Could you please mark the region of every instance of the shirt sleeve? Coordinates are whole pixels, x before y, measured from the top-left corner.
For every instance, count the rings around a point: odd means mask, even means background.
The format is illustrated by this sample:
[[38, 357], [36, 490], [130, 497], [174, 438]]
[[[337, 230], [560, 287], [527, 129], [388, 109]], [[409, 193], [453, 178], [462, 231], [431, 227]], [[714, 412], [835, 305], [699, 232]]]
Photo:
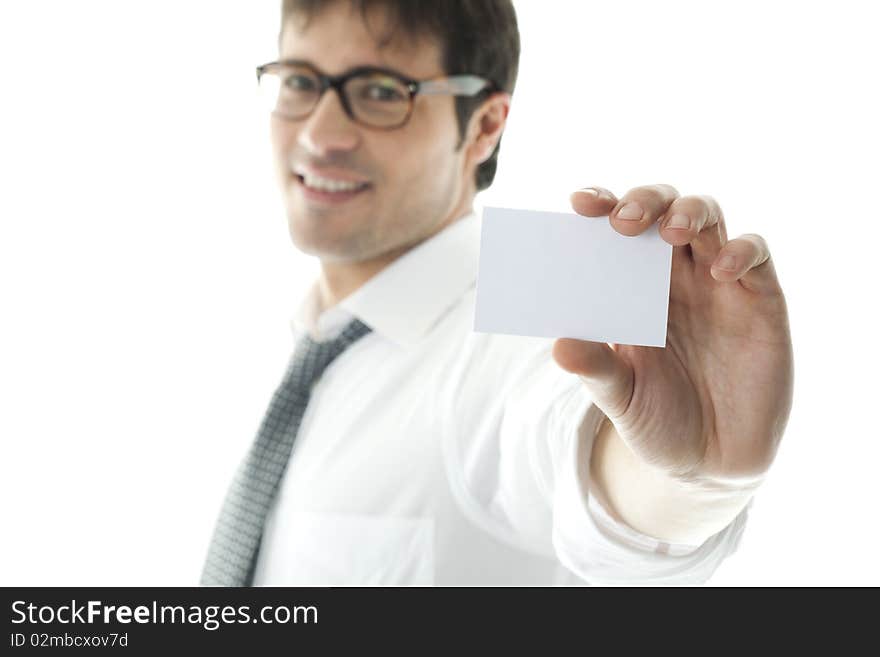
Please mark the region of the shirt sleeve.
[[613, 519], [590, 493], [590, 456], [594, 437], [602, 416], [579, 377], [561, 369], [552, 358], [552, 340], [521, 340], [516, 358], [498, 361], [496, 369], [504, 378], [491, 382], [490, 367], [483, 363], [483, 383], [489, 383], [492, 395], [467, 395], [468, 400], [480, 399], [479, 406], [461, 414], [459, 430], [470, 438], [462, 450], [460, 467], [469, 496], [490, 518], [499, 533], [508, 530], [515, 534], [525, 548], [554, 557], [587, 583], [605, 585], [642, 585], [697, 584], [706, 582], [721, 562], [736, 550], [747, 519], [748, 506], [723, 530], [699, 545], [669, 544], [643, 534]]
[[699, 545], [668, 543], [656, 539], [615, 520], [595, 497], [589, 494], [590, 455], [594, 436], [602, 417], [601, 411], [591, 403], [580, 425], [572, 430], [562, 446], [563, 452], [557, 462], [553, 495], [553, 522], [552, 539], [557, 556], [565, 566], [590, 583], [606, 585], [690, 585], [706, 583], [725, 558], [734, 553], [739, 545], [746, 523], [750, 502], [728, 526]]

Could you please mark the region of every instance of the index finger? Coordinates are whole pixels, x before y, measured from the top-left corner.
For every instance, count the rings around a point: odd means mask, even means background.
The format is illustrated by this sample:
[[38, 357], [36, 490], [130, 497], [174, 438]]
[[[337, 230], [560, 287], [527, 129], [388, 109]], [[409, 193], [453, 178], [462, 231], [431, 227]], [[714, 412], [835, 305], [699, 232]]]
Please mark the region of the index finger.
[[616, 205], [609, 216], [612, 225], [619, 233], [629, 236], [639, 235], [646, 230], [665, 213], [674, 200], [678, 198], [679, 194], [675, 188], [669, 185], [659, 184], [632, 188]]

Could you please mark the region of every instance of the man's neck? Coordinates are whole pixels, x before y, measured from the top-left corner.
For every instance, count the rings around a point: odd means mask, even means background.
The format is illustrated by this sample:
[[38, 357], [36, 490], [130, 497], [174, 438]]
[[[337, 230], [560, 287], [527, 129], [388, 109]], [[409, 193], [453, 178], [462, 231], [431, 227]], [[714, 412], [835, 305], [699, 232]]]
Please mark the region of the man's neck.
[[417, 242], [391, 250], [369, 260], [354, 262], [335, 263], [321, 262], [321, 270], [318, 281], [320, 312], [335, 305], [354, 292], [382, 270], [404, 254], [472, 211], [457, 213], [454, 219], [445, 221], [430, 234]]
[[320, 305], [322, 311], [335, 305], [358, 289], [370, 279], [412, 247], [401, 248], [387, 252], [378, 257], [364, 261], [352, 263], [327, 263], [322, 261], [320, 274], [318, 280], [318, 286]]

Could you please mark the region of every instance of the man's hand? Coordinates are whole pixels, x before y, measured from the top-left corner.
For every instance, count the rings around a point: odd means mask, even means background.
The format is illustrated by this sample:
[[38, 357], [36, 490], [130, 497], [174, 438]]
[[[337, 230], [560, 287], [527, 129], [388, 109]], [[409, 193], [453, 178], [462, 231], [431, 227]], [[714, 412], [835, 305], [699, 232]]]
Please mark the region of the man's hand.
[[753, 233], [728, 241], [721, 207], [709, 196], [681, 196], [667, 184], [634, 188], [619, 200], [609, 191], [594, 187], [571, 194], [572, 209], [586, 217], [609, 216], [611, 225], [622, 235], [637, 236], [659, 221], [661, 237], [673, 245], [671, 281], [666, 348], [606, 344], [565, 338], [555, 342], [552, 356], [563, 369], [580, 375], [621, 439], [644, 462], [682, 482], [711, 482], [727, 486], [759, 480], [772, 462], [790, 414], [793, 385], [793, 358], [786, 304], [765, 240]]

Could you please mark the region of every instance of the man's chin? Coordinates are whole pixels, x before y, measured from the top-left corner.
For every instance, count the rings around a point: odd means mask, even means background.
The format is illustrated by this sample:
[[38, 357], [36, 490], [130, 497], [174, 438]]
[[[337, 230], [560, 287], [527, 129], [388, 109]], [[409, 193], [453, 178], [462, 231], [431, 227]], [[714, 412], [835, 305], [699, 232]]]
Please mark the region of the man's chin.
[[300, 215], [295, 221], [289, 222], [289, 234], [294, 245], [297, 249], [305, 254], [316, 257], [326, 262], [348, 262], [362, 259], [361, 250], [357, 236], [335, 229], [325, 221], [317, 224], [311, 220]]

